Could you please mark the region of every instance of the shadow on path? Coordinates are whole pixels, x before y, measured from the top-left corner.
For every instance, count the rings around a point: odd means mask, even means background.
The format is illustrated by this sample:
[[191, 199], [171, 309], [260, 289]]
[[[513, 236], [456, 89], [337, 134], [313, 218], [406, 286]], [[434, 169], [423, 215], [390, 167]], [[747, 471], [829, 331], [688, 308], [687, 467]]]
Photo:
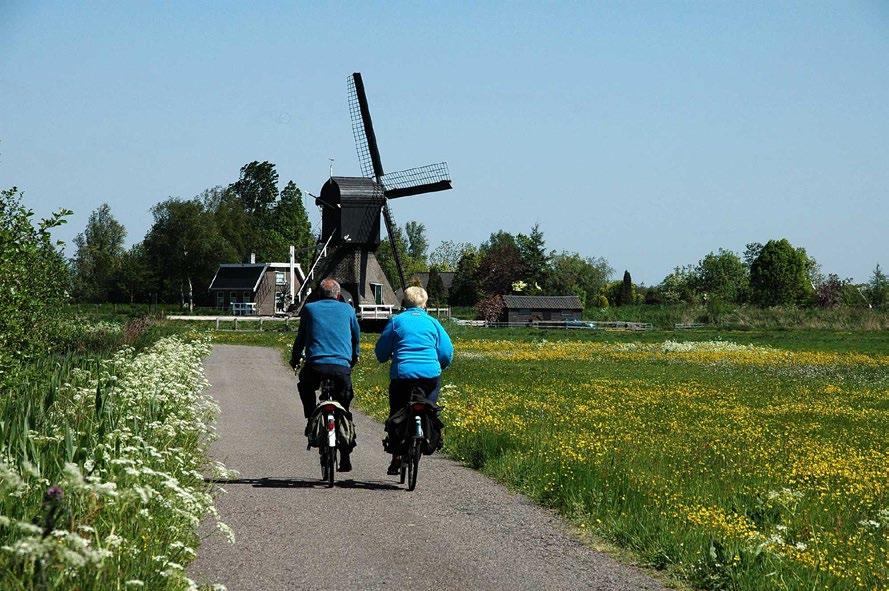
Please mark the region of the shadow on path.
[[[256, 488], [327, 488], [326, 482], [316, 479], [268, 477], [255, 478], [219, 479], [205, 478], [204, 482], [220, 485], [250, 485]], [[383, 481], [359, 481], [348, 479], [335, 481], [335, 487], [342, 488], [364, 490], [399, 490], [401, 486]]]

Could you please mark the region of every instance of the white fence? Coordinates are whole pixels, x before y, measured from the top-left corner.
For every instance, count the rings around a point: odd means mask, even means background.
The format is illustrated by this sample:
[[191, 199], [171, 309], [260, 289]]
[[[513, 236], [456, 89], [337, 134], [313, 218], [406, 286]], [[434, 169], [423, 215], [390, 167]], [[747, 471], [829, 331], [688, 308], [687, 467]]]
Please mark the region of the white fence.
[[230, 323], [234, 330], [238, 330], [239, 324], [249, 323], [248, 324], [258, 325], [258, 329], [262, 330], [264, 323], [269, 322], [283, 322], [286, 329], [290, 323], [298, 324], [298, 318], [274, 316], [221, 316], [199, 315], [171, 315], [166, 317], [167, 320], [201, 321], [205, 321], [215, 322], [217, 331], [221, 329], [224, 323]]
[[578, 320], [554, 321], [514, 322], [490, 322], [482, 320], [465, 320], [453, 318], [450, 320], [457, 325], [492, 328], [524, 328], [547, 329], [586, 330], [612, 330], [641, 331], [650, 330], [654, 327], [650, 323], [618, 321], [582, 321]]

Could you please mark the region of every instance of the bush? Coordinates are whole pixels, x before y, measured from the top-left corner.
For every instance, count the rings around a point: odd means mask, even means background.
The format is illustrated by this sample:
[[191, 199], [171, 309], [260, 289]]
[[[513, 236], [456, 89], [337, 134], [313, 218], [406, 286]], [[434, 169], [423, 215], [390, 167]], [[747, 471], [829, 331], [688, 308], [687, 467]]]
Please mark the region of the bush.
[[33, 223], [33, 212], [22, 205], [21, 193], [14, 187], [0, 193], [0, 374], [7, 375], [14, 365], [31, 360], [37, 355], [56, 348], [62, 308], [67, 298], [66, 288], [69, 282], [68, 270], [60, 249], [61, 243], [53, 242], [50, 230], [62, 224], [70, 211], [60, 210], [47, 219]]

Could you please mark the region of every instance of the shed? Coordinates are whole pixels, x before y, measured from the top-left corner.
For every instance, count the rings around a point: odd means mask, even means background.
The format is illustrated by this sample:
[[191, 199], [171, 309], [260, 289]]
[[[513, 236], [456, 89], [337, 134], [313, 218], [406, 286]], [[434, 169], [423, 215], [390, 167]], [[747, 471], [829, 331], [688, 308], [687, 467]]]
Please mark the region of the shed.
[[503, 295], [505, 321], [511, 323], [528, 323], [536, 321], [551, 321], [578, 320], [582, 317], [583, 306], [580, 300], [576, 295], [562, 296], [538, 296], [516, 295]]

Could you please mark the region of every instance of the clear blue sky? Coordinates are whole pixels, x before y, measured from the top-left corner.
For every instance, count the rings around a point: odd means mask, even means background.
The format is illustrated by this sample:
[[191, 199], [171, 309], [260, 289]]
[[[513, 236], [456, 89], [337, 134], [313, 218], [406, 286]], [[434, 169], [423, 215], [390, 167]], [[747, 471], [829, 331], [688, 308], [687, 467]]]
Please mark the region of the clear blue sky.
[[397, 221], [424, 221], [433, 245], [444, 239], [479, 242], [493, 230], [524, 231], [539, 221], [550, 247], [606, 257], [617, 270], [629, 269], [637, 282], [656, 283], [676, 265], [692, 263], [719, 247], [742, 251], [746, 242], [786, 237], [818, 258], [826, 271], [864, 281], [877, 262], [889, 268], [889, 2], [880, 2], [575, 4], [341, 3], [333, 7], [247, 3], [49, 3], [0, 0], [0, 186], [19, 185], [29, 204], [42, 214], [65, 205], [76, 213], [59, 235], [67, 241], [83, 228], [88, 213], [105, 200], [129, 231], [129, 243], [141, 239], [150, 222], [149, 206], [169, 196], [191, 197], [208, 187], [233, 181], [244, 162], [263, 159], [276, 163], [281, 176], [316, 194], [327, 177], [328, 157], [336, 157], [336, 174], [359, 173], [345, 100], [346, 75], [362, 71], [386, 170], [395, 170], [442, 160], [450, 163], [455, 190], [392, 202]]

